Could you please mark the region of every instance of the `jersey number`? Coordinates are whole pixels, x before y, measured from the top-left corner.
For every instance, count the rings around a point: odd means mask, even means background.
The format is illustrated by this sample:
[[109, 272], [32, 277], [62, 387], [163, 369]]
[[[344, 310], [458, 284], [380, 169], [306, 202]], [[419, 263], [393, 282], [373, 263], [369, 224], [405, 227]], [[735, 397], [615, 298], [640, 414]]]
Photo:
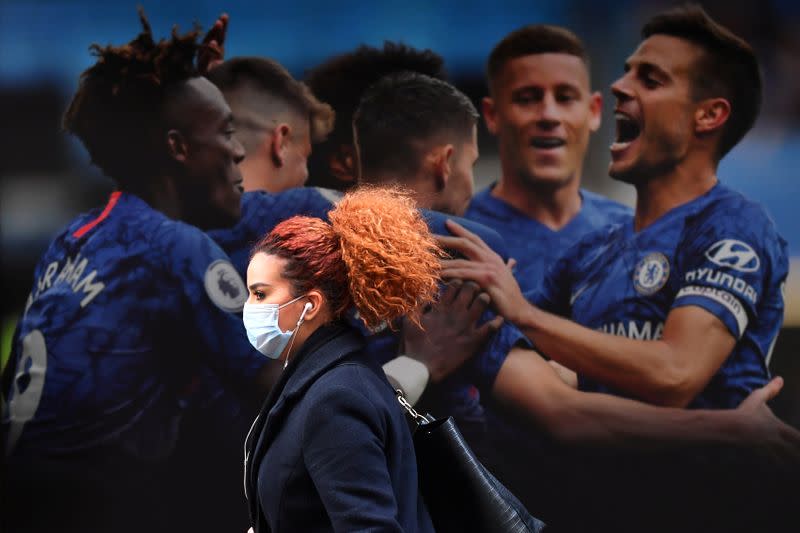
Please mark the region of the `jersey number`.
[[6, 451], [10, 454], [21, 434], [25, 423], [32, 419], [39, 405], [44, 387], [47, 364], [47, 356], [45, 340], [40, 330], [36, 329], [27, 334], [22, 340], [22, 353], [13, 382], [11, 395], [8, 403], [10, 426]]

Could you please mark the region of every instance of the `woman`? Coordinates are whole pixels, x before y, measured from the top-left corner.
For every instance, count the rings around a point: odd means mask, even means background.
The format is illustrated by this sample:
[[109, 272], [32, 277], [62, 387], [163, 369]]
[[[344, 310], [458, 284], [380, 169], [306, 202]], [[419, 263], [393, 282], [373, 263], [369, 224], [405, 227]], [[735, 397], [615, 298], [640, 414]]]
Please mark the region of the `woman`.
[[251, 343], [266, 356], [283, 362], [284, 370], [252, 428], [245, 446], [245, 487], [255, 531], [434, 531], [418, 487], [415, 455], [408, 424], [382, 369], [364, 354], [362, 336], [342, 319], [352, 306], [369, 328], [405, 315], [416, 321], [422, 310], [437, 294], [440, 252], [411, 199], [397, 189], [363, 189], [346, 195], [329, 215], [330, 223], [311, 217], [294, 217], [281, 223], [255, 247], [247, 272], [249, 297], [244, 309], [244, 322]]

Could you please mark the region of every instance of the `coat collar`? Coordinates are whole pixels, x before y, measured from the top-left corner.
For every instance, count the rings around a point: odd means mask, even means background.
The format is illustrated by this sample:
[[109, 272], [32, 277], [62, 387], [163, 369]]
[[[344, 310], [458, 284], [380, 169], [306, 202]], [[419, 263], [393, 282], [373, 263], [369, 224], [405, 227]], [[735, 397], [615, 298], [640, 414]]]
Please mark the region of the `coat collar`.
[[285, 371], [287, 379], [282, 390], [275, 390], [280, 396], [274, 407], [279, 405], [282, 399], [287, 400], [303, 393], [311, 386], [316, 379], [330, 368], [338, 364], [349, 354], [364, 348], [364, 339], [355, 329], [342, 323], [334, 323], [321, 327], [310, 336]]

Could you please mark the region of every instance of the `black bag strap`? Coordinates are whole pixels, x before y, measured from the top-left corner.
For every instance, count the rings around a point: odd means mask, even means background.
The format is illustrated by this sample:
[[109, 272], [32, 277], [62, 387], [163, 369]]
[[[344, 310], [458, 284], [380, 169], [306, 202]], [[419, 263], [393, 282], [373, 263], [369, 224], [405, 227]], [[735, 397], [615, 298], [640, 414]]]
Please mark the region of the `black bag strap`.
[[435, 420], [430, 414], [422, 415], [414, 409], [414, 408], [405, 397], [401, 389], [397, 388], [395, 391], [396, 396], [400, 404], [406, 412], [414, 421], [417, 425], [417, 427], [435, 421]]

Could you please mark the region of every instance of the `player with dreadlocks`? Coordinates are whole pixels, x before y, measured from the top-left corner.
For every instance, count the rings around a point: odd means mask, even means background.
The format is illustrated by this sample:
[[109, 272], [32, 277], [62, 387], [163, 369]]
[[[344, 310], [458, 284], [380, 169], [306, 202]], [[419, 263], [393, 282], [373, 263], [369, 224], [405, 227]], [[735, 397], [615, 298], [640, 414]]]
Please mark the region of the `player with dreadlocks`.
[[242, 145], [233, 137], [231, 112], [220, 91], [197, 71], [199, 29], [181, 35], [174, 29], [170, 39], [155, 41], [144, 15], [140, 14], [143, 32], [123, 46], [91, 46], [97, 62], [82, 74], [78, 90], [65, 114], [64, 128], [81, 140], [95, 164], [118, 185], [105, 207], [80, 216], [56, 237], [36, 267], [33, 287], [15, 336], [10, 366], [3, 388], [8, 400], [2, 423], [6, 451], [4, 519], [10, 530], [151, 531], [167, 527], [163, 514], [167, 504], [164, 468], [173, 452], [188, 387], [200, 367], [213, 370], [223, 383], [253, 399], [263, 397], [266, 380], [265, 359], [249, 345], [241, 321], [232, 313], [240, 310], [248, 294], [243, 282], [223, 252], [199, 229], [231, 225], [240, 215]]

